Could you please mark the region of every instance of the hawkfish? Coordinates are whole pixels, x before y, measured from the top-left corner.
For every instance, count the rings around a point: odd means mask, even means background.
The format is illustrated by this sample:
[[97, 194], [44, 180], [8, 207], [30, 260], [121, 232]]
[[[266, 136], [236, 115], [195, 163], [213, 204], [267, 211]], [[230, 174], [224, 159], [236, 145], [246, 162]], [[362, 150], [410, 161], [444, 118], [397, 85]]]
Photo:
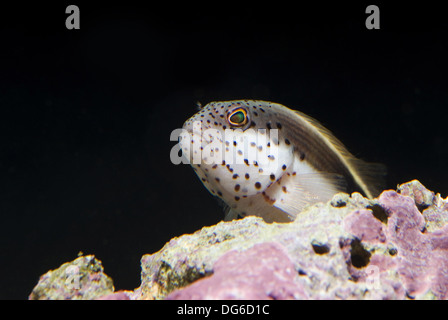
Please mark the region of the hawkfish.
[[374, 163], [367, 163], [353, 156], [347, 149], [333, 134], [317, 121], [301, 112], [273, 102], [253, 100], [233, 100], [235, 101], [212, 102], [200, 108], [198, 112], [184, 123], [180, 141], [180, 147], [183, 154], [210, 193], [222, 201], [226, 208], [225, 220], [230, 220], [251, 215], [262, 217], [266, 222], [291, 222], [307, 205], [330, 200], [336, 193], [358, 191], [371, 199], [379, 193], [382, 178], [384, 174], [384, 166]]

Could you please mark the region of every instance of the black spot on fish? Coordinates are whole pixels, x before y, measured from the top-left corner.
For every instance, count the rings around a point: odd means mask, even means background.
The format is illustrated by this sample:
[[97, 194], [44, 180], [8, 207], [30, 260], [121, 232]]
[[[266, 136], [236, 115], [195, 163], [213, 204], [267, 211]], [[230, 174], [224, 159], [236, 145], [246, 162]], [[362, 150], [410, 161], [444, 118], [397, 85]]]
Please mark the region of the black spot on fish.
[[235, 179], [236, 179], [240, 176], [238, 174], [234, 174], [232, 178]]
[[240, 200], [240, 197], [236, 196], [235, 195], [235, 200], [238, 201]]
[[301, 152], [303, 153], [300, 153], [300, 159], [302, 162], [305, 158], [305, 153]]
[[272, 123], [268, 122], [267, 121], [266, 126], [269, 130], [272, 129], [271, 124]]
[[249, 163], [248, 159], [244, 159], [245, 164], [248, 166], [249, 166]]
[[222, 195], [221, 191], [219, 191], [216, 193], [220, 196], [222, 196]]
[[274, 203], [275, 203], [276, 200], [271, 198], [264, 192], [262, 192], [262, 194], [264, 198], [265, 201], [271, 205]]
[[285, 139], [285, 143], [286, 145], [290, 145], [290, 141], [287, 139]]
[[256, 189], [261, 189], [261, 183], [260, 182], [256, 182], [254, 185]]
[[247, 180], [250, 179], [250, 175], [247, 173], [246, 172], [245, 177]]
[[277, 127], [278, 129], [282, 129], [282, 127], [281, 123], [278, 123], [277, 121]]
[[287, 167], [285, 164], [282, 166], [282, 170], [285, 171]]
[[238, 184], [236, 184], [234, 188], [234, 189], [237, 193], [240, 189], [240, 185]]

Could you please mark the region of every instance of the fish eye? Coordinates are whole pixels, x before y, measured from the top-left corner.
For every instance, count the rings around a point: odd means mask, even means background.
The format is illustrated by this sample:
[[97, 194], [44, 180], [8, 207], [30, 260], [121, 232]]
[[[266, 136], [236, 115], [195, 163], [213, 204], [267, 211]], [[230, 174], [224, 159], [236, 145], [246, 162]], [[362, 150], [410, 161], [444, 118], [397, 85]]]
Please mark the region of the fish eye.
[[246, 110], [242, 108], [238, 108], [230, 112], [227, 117], [228, 122], [233, 126], [237, 126], [238, 127], [243, 126], [248, 123], [248, 118]]

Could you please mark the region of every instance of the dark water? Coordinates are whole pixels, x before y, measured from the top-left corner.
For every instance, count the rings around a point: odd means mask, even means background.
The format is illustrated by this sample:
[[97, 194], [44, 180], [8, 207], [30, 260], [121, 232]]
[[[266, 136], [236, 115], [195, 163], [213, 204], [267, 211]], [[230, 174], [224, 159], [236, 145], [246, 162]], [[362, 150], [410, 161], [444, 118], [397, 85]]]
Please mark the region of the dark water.
[[381, 7], [381, 29], [368, 31], [364, 26], [366, 6], [341, 7], [235, 7], [159, 8], [137, 5], [124, 6], [80, 4], [81, 30], [66, 30], [66, 3], [51, 7], [31, 6], [3, 7], [0, 32], [0, 232], [0, 298], [25, 299], [42, 273], [75, 258], [79, 251], [95, 255], [103, 261], [106, 273], [113, 277], [116, 289], [133, 289], [139, 285], [140, 255], [157, 251], [171, 238], [218, 222], [222, 217], [221, 210], [189, 167], [170, 163], [169, 152], [175, 143], [169, 140], [170, 133], [195, 112], [196, 102], [247, 98], [271, 100], [302, 111], [320, 120], [356, 155], [366, 160], [385, 163], [389, 169], [388, 187], [416, 178], [432, 190], [448, 195], [448, 132], [447, 29], [436, 8]]

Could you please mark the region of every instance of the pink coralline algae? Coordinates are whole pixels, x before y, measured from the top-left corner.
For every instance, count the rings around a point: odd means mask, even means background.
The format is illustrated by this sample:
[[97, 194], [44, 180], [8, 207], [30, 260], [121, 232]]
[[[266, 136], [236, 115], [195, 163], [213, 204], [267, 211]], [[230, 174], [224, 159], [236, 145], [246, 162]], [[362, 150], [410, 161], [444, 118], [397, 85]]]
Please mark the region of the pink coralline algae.
[[97, 300], [129, 300], [132, 298], [124, 291], [116, 291], [118, 292], [114, 292], [114, 293], [99, 297]]
[[380, 196], [379, 201], [381, 205], [389, 215], [388, 224], [386, 230], [390, 242], [396, 246], [397, 250], [397, 254], [396, 259], [398, 260], [397, 269], [407, 294], [410, 298], [423, 294], [429, 290], [439, 299], [444, 299], [448, 298], [448, 225], [434, 232], [426, 232], [425, 227], [426, 223], [424, 218], [415, 205], [413, 200], [409, 197], [400, 195], [393, 191], [387, 191]]
[[[369, 266], [373, 266], [378, 268], [380, 280], [392, 286], [398, 295], [396, 298], [427, 298], [448, 299], [448, 225], [432, 232], [427, 231], [424, 216], [418, 209], [416, 205], [430, 206], [428, 202], [423, 203], [421, 198], [422, 192], [418, 192], [419, 197], [415, 199], [405, 196], [394, 191], [385, 191], [379, 196], [378, 203], [388, 216], [387, 224], [382, 223], [366, 210], [355, 211], [347, 216], [344, 221], [346, 229], [362, 242], [364, 247], [373, 247], [380, 244], [389, 249], [389, 256], [382, 253], [376, 253], [372, 250], [372, 254], [369, 258]], [[351, 267], [352, 274], [359, 279], [365, 280], [368, 275], [364, 272]], [[441, 201], [434, 196], [430, 201]], [[395, 271], [398, 276], [395, 280], [392, 276]], [[426, 210], [434, 210], [434, 204]]]
[[195, 299], [227, 299], [251, 299], [261, 300], [268, 299], [303, 299], [307, 297], [300, 285], [298, 281], [298, 275], [284, 248], [279, 243], [260, 243], [245, 251], [241, 252], [234, 250], [228, 252], [218, 259], [214, 266], [214, 274], [210, 277], [205, 278], [197, 281], [185, 289], [177, 291], [169, 295], [166, 299], [179, 299], [184, 300]]

